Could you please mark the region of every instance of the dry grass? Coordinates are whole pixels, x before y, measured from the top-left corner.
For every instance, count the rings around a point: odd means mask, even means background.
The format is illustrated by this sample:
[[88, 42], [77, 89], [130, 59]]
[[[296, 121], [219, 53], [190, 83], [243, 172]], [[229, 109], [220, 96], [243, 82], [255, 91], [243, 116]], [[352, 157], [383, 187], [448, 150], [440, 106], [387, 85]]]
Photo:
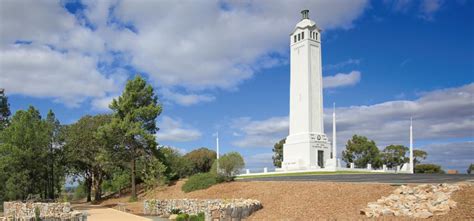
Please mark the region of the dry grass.
[[[155, 198], [162, 199], [196, 198], [200, 199], [215, 198], [243, 198], [256, 199], [262, 202], [264, 208], [258, 211], [251, 216], [248, 220], [314, 220], [318, 219], [343, 220], [365, 219], [365, 216], [359, 214], [361, 209], [365, 207], [368, 202], [375, 201], [381, 197], [389, 195], [396, 187], [385, 184], [339, 183], [319, 182], [269, 182], [265, 181], [257, 182], [236, 182], [219, 184], [208, 189], [185, 193], [180, 190], [184, 181], [180, 181], [169, 187], [159, 189], [140, 195], [139, 202], [128, 204], [128, 208], [132, 213], [141, 214], [143, 209], [143, 205], [142, 200]], [[453, 199], [458, 202], [458, 207], [447, 215], [435, 217], [436, 220], [466, 220], [474, 218], [474, 187], [470, 186], [454, 194]], [[112, 204], [119, 202], [126, 202], [128, 198], [121, 198], [117, 199], [110, 199], [103, 202], [103, 205]], [[386, 219], [395, 219], [395, 217], [387, 217]]]

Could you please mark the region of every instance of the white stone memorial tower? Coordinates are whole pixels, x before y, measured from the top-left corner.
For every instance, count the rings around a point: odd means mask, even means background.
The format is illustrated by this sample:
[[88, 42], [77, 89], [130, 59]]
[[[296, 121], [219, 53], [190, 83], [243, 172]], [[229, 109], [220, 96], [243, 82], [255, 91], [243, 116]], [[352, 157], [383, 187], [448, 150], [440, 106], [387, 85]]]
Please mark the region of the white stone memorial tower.
[[326, 169], [328, 170], [335, 169], [335, 160], [331, 158], [331, 145], [327, 137], [324, 132], [323, 113], [323, 96], [321, 52], [321, 30], [316, 26], [315, 22], [309, 19], [309, 10], [302, 10], [302, 20], [296, 26], [290, 35], [290, 58], [291, 65], [290, 93], [289, 134], [284, 145], [283, 152], [283, 159], [282, 170], [291, 170]]

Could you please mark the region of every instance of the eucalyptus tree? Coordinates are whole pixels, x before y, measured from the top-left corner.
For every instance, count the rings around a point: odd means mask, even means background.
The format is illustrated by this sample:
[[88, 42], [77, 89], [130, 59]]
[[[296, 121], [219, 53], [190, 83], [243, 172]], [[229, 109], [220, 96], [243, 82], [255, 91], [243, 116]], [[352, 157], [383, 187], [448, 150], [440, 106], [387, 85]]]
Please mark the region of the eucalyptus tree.
[[91, 201], [92, 189], [94, 189], [94, 200], [100, 200], [102, 195], [102, 183], [108, 172], [114, 167], [115, 163], [112, 150], [111, 143], [98, 135], [99, 128], [104, 126], [111, 121], [111, 115], [99, 115], [95, 116], [85, 116], [73, 124], [68, 127], [67, 131], [65, 151], [66, 152], [70, 173], [73, 175], [82, 177], [85, 185], [87, 197], [87, 202]]

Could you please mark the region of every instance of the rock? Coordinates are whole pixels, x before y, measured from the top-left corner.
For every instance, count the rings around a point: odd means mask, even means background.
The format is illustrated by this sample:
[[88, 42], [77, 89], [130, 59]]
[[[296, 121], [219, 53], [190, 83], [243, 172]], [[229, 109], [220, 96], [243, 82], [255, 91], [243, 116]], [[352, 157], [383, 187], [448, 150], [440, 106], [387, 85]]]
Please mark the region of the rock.
[[414, 216], [412, 217], [417, 218], [424, 218], [422, 219], [428, 218], [434, 215], [430, 212], [426, 211], [421, 211], [412, 215]]
[[392, 215], [397, 216], [404, 216], [416, 218], [428, 218], [434, 215], [443, 215], [448, 213], [450, 209], [456, 207], [456, 202], [450, 199], [451, 194], [462, 188], [458, 185], [454, 184], [443, 184], [435, 185], [423, 184], [416, 186], [401, 186], [393, 191], [392, 194], [386, 197], [382, 197], [375, 202], [368, 203], [366, 208], [360, 211], [360, 213], [369, 217], [388, 216]]
[[176, 220], [178, 216], [177, 214], [172, 214], [167, 218], [170, 220]]

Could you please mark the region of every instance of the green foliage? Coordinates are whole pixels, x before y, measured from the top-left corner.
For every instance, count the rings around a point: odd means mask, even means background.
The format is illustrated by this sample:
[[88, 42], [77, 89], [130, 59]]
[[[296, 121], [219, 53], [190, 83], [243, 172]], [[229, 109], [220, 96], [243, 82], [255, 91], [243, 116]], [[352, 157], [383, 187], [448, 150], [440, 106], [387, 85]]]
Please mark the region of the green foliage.
[[220, 157], [219, 162], [219, 173], [222, 173], [227, 181], [230, 181], [234, 179], [234, 177], [240, 173], [240, 171], [245, 165], [243, 158], [239, 153], [235, 152], [230, 152]]
[[426, 159], [428, 154], [426, 154], [428, 153], [422, 150], [415, 149], [413, 150], [414, 166], [415, 166], [420, 163], [421, 163], [421, 161]]
[[0, 179], [0, 195], [3, 200], [17, 200], [25, 199], [29, 194], [38, 195], [44, 198], [50, 197], [51, 185], [56, 185], [60, 182], [57, 178], [53, 184], [51, 179], [52, 173], [49, 165], [44, 162], [48, 162], [52, 138], [50, 134], [50, 128], [45, 120], [42, 120], [38, 110], [31, 106], [27, 111], [19, 110], [14, 114], [8, 127], [0, 131]]
[[467, 170], [467, 174], [471, 174], [474, 170], [474, 164], [470, 164], [470, 165]]
[[183, 192], [189, 192], [202, 189], [206, 189], [213, 185], [218, 183], [217, 182], [216, 175], [212, 173], [200, 173], [191, 176], [182, 187]]
[[191, 174], [192, 166], [191, 162], [182, 156], [177, 149], [170, 147], [161, 146], [158, 150], [158, 157], [163, 164], [167, 167], [165, 173], [169, 180], [176, 180], [180, 178], [183, 178]]
[[98, 136], [99, 129], [111, 121], [111, 115], [104, 115], [90, 116], [88, 115], [83, 117], [73, 124], [68, 127], [67, 132], [65, 150], [67, 157], [70, 172], [75, 175], [83, 177], [86, 181], [88, 198], [86, 200], [91, 201], [90, 193], [91, 186], [95, 191], [95, 200], [100, 200], [102, 193], [102, 183], [106, 176], [109, 170], [113, 169], [114, 159], [114, 153], [110, 144], [111, 142], [103, 138]]
[[136, 187], [135, 183], [136, 169], [136, 160], [141, 156], [150, 155], [157, 145], [154, 134], [158, 129], [156, 125], [156, 118], [161, 113], [162, 109], [157, 97], [154, 93], [153, 87], [146, 82], [142, 77], [137, 76], [133, 79], [128, 81], [122, 95], [112, 101], [110, 107], [113, 112], [113, 117], [111, 122], [101, 128], [100, 137], [118, 137], [121, 139], [114, 139], [114, 148], [117, 152], [122, 153], [122, 158], [128, 161], [131, 169], [132, 197], [136, 197]]
[[198, 220], [201, 221], [205, 221], [205, 213], [204, 212], [200, 212], [199, 214], [198, 212]]
[[348, 167], [350, 163], [354, 163], [356, 167], [362, 168], [366, 167], [370, 163], [373, 168], [380, 168], [382, 164], [382, 161], [380, 156], [380, 152], [373, 140], [368, 141], [367, 137], [362, 136], [354, 135], [351, 140], [347, 140], [346, 149], [342, 153], [342, 159], [346, 162]]
[[440, 165], [432, 164], [419, 164], [414, 167], [415, 173], [444, 173]]
[[8, 97], [5, 95], [4, 90], [5, 89], [0, 88], [0, 131], [7, 127], [9, 123], [9, 118], [11, 114], [9, 105], [8, 101]]
[[409, 158], [404, 156], [406, 155], [406, 154], [409, 150], [409, 148], [402, 145], [390, 145], [386, 147], [385, 148], [381, 154], [383, 163], [388, 167], [390, 168], [394, 168], [398, 166], [408, 162]]
[[190, 215], [188, 221], [199, 221], [199, 217], [196, 215]]
[[113, 192], [118, 192], [119, 196], [122, 194], [122, 190], [126, 187], [130, 186], [130, 171], [125, 169], [116, 168], [109, 176], [109, 179], [105, 180], [103, 185], [103, 189], [104, 191]]
[[273, 158], [273, 163], [275, 167], [281, 168], [281, 166], [283, 159], [283, 147], [286, 141], [286, 138], [283, 139], [279, 141], [280, 142], [275, 143], [273, 150], [272, 148], [273, 153], [272, 160]]
[[186, 160], [190, 162], [192, 170], [191, 172], [192, 174], [209, 172], [216, 157], [217, 156], [215, 151], [202, 147], [202, 148], [197, 149], [192, 151], [188, 153], [184, 156]]
[[35, 214], [35, 221], [41, 221], [42, 219], [40, 217], [40, 209], [37, 207], [36, 206], [34, 210]]
[[79, 200], [83, 199], [87, 197], [86, 187], [83, 182], [81, 183], [75, 188], [73, 198], [75, 200]]
[[166, 167], [163, 163], [154, 157], [150, 157], [150, 158], [145, 160], [143, 169], [142, 170], [142, 176], [141, 176], [146, 188], [148, 189], [152, 189], [160, 185], [166, 184], [167, 180], [165, 174], [167, 168]]
[[170, 214], [181, 214], [182, 213], [181, 209], [175, 208], [174, 208], [170, 210]]
[[178, 215], [176, 219], [176, 221], [187, 221], [189, 218], [189, 214], [183, 213], [182, 213]]

